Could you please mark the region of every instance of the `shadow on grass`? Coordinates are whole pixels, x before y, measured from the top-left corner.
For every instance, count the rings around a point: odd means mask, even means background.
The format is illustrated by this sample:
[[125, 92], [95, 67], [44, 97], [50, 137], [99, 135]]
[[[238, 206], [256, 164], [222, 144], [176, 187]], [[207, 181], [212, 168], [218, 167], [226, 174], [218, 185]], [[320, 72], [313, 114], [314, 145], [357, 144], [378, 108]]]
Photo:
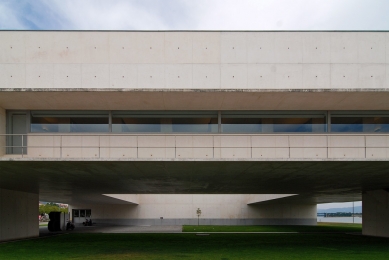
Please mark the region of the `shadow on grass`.
[[0, 244], [0, 253], [1, 259], [119, 259], [242, 259], [363, 259], [388, 259], [389, 251], [389, 239], [342, 234], [275, 234], [211, 234], [207, 236], [199, 236], [187, 233], [175, 234], [97, 234], [76, 234], [62, 235], [48, 238]]

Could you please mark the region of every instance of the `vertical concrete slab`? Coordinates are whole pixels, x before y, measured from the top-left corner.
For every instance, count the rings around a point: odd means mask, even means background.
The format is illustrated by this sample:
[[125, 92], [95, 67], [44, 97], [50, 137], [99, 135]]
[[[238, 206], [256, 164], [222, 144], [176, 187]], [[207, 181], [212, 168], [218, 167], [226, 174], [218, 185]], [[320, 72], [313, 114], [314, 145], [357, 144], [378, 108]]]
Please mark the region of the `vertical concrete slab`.
[[53, 46], [53, 34], [41, 31], [35, 32], [29, 31], [31, 32], [26, 32], [25, 37], [25, 62], [28, 64], [44, 63], [48, 63], [52, 62], [52, 56], [51, 58]]
[[332, 32], [331, 35], [331, 63], [358, 63], [358, 44], [354, 44], [358, 42], [358, 33], [354, 32], [345, 32], [347, 33], [339, 32]]
[[331, 68], [329, 64], [304, 64], [303, 67], [303, 88], [306, 89], [327, 89], [331, 87], [330, 76]]
[[1, 38], [0, 44], [0, 48], [2, 51], [0, 53], [0, 63], [24, 63], [25, 61], [25, 35], [24, 33], [8, 31], [4, 31], [2, 32], [3, 36]]
[[135, 58], [137, 50], [136, 47], [136, 42], [135, 40], [136, 32], [109, 32], [109, 46], [110, 64], [117, 64], [136, 63]]
[[275, 63], [282, 63], [280, 64], [289, 63], [300, 64], [303, 60], [303, 42], [302, 37], [303, 33], [299, 32], [285, 32], [283, 33], [277, 32], [274, 39], [275, 45]]
[[389, 237], [389, 194], [388, 189], [384, 190], [377, 190], [364, 192], [362, 195], [362, 205], [363, 209], [362, 214], [362, 234], [365, 235], [384, 237]]
[[192, 42], [193, 48], [192, 54], [193, 56], [193, 63], [212, 64], [220, 63], [221, 57], [220, 58], [221, 53], [220, 48], [220, 38], [221, 32], [192, 32], [193, 36]]
[[241, 32], [221, 32], [221, 63], [232, 64], [238, 64], [247, 63], [247, 33]]
[[54, 88], [81, 88], [82, 86], [82, 80], [81, 65], [79, 64], [55, 64], [54, 67], [54, 76], [53, 74], [54, 80], [53, 78], [54, 83], [53, 84]]
[[245, 64], [226, 64], [221, 66], [221, 89], [246, 89], [247, 87], [247, 65]]
[[53, 63], [79, 64], [82, 62], [83, 54], [83, 47], [82, 38], [85, 32], [66, 32], [62, 31], [60, 32], [52, 32], [52, 41], [53, 39], [52, 52], [53, 54], [51, 58]]
[[26, 84], [26, 81], [25, 64], [20, 64], [17, 63], [13, 64], [0, 64], [0, 88], [24, 88]]
[[110, 75], [109, 70], [110, 68], [108, 64], [82, 64], [81, 71], [82, 69], [82, 87], [85, 88], [109, 88], [109, 82], [110, 84], [109, 75]]
[[82, 51], [82, 63], [97, 64], [103, 64], [103, 63], [107, 64], [109, 61], [109, 47], [109, 34], [104, 32], [104, 34], [97, 32], [85, 32], [82, 34], [81, 43], [83, 48]]
[[247, 88], [250, 89], [274, 89], [275, 87], [275, 82], [276, 68], [274, 64], [248, 64], [247, 67]]
[[39, 224], [38, 220], [39, 210], [38, 206], [39, 200], [38, 194], [10, 190], [0, 189], [0, 241], [14, 240], [39, 236]]
[[274, 63], [275, 55], [274, 36], [275, 32], [254, 32], [247, 34], [247, 53], [248, 63]]
[[192, 68], [193, 78], [193, 86], [192, 84], [193, 89], [220, 89], [221, 84], [220, 71], [220, 65], [218, 64], [193, 64]]
[[165, 32], [165, 62], [168, 64], [187, 63], [192, 63], [192, 47], [193, 49], [192, 42], [193, 34], [189, 32]]
[[377, 64], [385, 63], [385, 56], [381, 54], [385, 53], [385, 34], [377, 32], [358, 32], [358, 62], [361, 63], [379, 63]]
[[360, 64], [359, 71], [359, 79], [358, 84], [359, 82], [359, 88], [365, 89], [368, 88], [377, 89], [381, 89], [385, 88], [386, 72], [386, 68], [385, 64]]
[[320, 64], [326, 63], [330, 63], [330, 37], [328, 37], [328, 33], [322, 32], [307, 32], [302, 35], [303, 43], [303, 63], [309, 63], [313, 64], [322, 63]]
[[5, 109], [4, 109], [0, 107], [0, 156], [2, 156], [6, 154], [6, 146], [5, 148], [6, 142], [6, 135], [5, 137], [6, 131], [6, 114]]
[[26, 80], [25, 87], [28, 88], [52, 88], [54, 84], [54, 69], [52, 64], [26, 64], [25, 70], [26, 76]]

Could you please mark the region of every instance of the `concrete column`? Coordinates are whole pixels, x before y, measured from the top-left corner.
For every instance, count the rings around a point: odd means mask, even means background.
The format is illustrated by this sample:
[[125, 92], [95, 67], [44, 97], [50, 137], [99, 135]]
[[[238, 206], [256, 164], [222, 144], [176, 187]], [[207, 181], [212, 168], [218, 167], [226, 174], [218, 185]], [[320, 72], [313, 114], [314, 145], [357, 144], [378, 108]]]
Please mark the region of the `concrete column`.
[[388, 190], [377, 190], [364, 192], [362, 196], [362, 208], [363, 206], [362, 215], [362, 231], [363, 235], [377, 236], [382, 237], [389, 237], [389, 194]]
[[6, 134], [6, 114], [5, 109], [4, 109], [0, 107], [0, 156], [2, 156], [6, 154], [6, 147], [5, 149], [6, 141], [6, 136], [3, 134]]
[[0, 241], [4, 241], [11, 240], [34, 237], [39, 237], [39, 223], [38, 219], [39, 211], [39, 195], [37, 194], [4, 189], [0, 189]]

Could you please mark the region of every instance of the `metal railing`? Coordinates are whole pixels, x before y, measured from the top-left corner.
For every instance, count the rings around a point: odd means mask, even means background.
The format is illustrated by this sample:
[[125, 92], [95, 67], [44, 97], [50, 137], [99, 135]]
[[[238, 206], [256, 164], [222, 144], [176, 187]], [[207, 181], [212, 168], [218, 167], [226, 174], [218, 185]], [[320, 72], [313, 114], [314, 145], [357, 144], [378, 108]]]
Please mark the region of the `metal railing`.
[[[375, 158], [389, 158], [389, 134], [313, 134], [308, 134], [192, 134], [80, 134], [0, 134], [0, 144], [5, 143], [7, 145], [0, 145], [0, 156], [39, 158], [153, 158], [206, 158], [213, 159], [220, 158], [265, 159], [275, 158], [284, 159], [293, 158], [310, 159], [321, 158], [356, 158], [360, 159]], [[304, 145], [295, 144], [297, 138], [307, 138]], [[196, 138], [202, 140], [200, 144], [195, 142], [190, 145], [190, 138]], [[275, 145], [264, 145], [263, 142], [268, 142], [272, 137]], [[335, 143], [337, 138], [343, 141], [341, 145]], [[159, 141], [159, 145], [154, 144]], [[119, 151], [122, 156], [118, 156]], [[347, 138], [351, 139], [345, 142]]]

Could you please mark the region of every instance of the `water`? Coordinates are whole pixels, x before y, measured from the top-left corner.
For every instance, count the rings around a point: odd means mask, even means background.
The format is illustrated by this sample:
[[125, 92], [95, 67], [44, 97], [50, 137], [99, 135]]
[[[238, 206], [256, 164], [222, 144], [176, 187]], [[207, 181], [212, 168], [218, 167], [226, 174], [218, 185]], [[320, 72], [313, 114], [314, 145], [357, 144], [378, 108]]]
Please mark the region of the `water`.
[[[341, 223], [353, 223], [353, 217], [317, 217], [317, 222], [324, 222]], [[362, 218], [360, 217], [354, 217], [354, 223], [357, 223], [361, 224], [362, 222]]]

